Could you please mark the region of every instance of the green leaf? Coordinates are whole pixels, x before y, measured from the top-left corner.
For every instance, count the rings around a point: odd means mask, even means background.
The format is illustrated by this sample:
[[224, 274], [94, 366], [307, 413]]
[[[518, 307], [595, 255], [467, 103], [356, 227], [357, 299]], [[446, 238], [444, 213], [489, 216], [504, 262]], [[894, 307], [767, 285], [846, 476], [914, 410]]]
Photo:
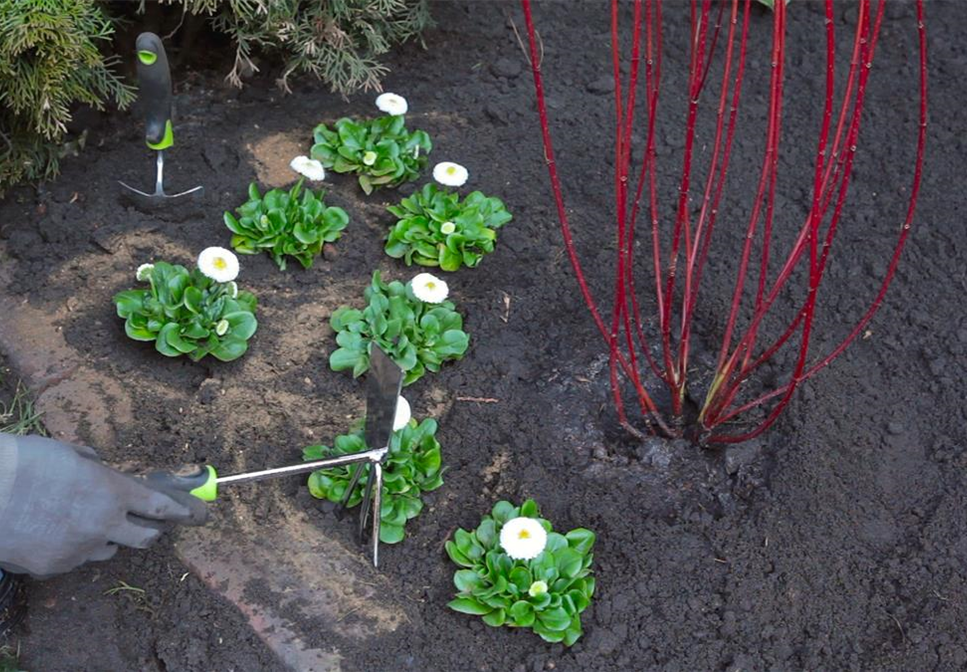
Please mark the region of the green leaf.
[[581, 570], [583, 557], [576, 551], [568, 547], [560, 550], [554, 554], [555, 560], [555, 564], [561, 576], [569, 578], [575, 578]]
[[483, 580], [477, 572], [468, 569], [458, 570], [454, 575], [454, 584], [458, 591], [463, 592], [470, 592], [482, 584]]
[[476, 563], [468, 558], [459, 549], [455, 543], [451, 541], [447, 541], [445, 544], [445, 548], [451, 560], [459, 566], [471, 568], [477, 565]]
[[455, 599], [448, 603], [449, 608], [462, 613], [473, 615], [485, 615], [490, 613], [494, 609], [483, 604], [472, 598], [466, 597], [461, 597]]
[[497, 541], [496, 525], [494, 519], [486, 518], [481, 523], [476, 530], [475, 534], [478, 540], [483, 547], [489, 550], [493, 548]]
[[531, 574], [526, 567], [518, 566], [512, 569], [509, 577], [509, 581], [517, 586], [518, 590], [522, 593], [526, 593], [530, 587], [533, 581]]
[[380, 542], [388, 544], [394, 544], [404, 540], [404, 527], [401, 525], [396, 525], [383, 522], [380, 527]]
[[526, 499], [521, 506], [519, 515], [524, 517], [533, 518], [539, 517], [539, 510], [536, 502], [532, 499]]
[[558, 533], [550, 532], [548, 535], [547, 542], [545, 550], [554, 553], [560, 550], [568, 547], [568, 541], [564, 536]]
[[225, 338], [210, 352], [214, 357], [224, 362], [232, 361], [242, 356], [248, 350], [248, 342], [237, 338]]
[[330, 319], [330, 325], [334, 330], [339, 331], [354, 323], [361, 321], [363, 317], [362, 311], [345, 307], [336, 310]]
[[156, 347], [157, 351], [166, 356], [171, 357], [176, 357], [184, 354], [170, 344], [169, 335], [172, 333], [177, 333], [179, 327], [177, 323], [172, 322], [165, 325], [159, 333], [156, 342]]
[[146, 342], [154, 341], [157, 337], [157, 334], [147, 329], [134, 327], [130, 319], [125, 322], [125, 330], [127, 335], [134, 340]]
[[356, 367], [362, 361], [363, 355], [361, 352], [344, 348], [339, 348], [332, 353], [330, 357], [330, 366], [333, 371], [340, 371]]
[[192, 352], [197, 348], [196, 344], [182, 338], [177, 323], [174, 329], [163, 330], [164, 336], [168, 344], [169, 345], [180, 353], [185, 354]]
[[501, 608], [493, 611], [483, 616], [483, 619], [486, 624], [495, 627], [500, 627], [505, 623], [506, 617], [505, 609]]
[[494, 520], [502, 526], [504, 524], [509, 520], [518, 515], [518, 509], [509, 502], [505, 501], [500, 501], [493, 507], [492, 514]]
[[583, 634], [580, 620], [580, 616], [574, 616], [565, 632], [564, 644], [569, 647], [576, 643]]
[[232, 337], [242, 340], [247, 340], [252, 337], [257, 329], [258, 324], [256, 319], [252, 313], [245, 311], [238, 311], [223, 315], [223, 318], [230, 324], [230, 333]]
[[184, 299], [183, 301], [186, 308], [193, 313], [197, 314], [202, 313], [204, 297], [202, 291], [196, 287], [190, 286], [184, 290]]
[[117, 293], [113, 299], [116, 305], [118, 317], [125, 318], [131, 315], [142, 310], [145, 296], [149, 295], [148, 290], [131, 290]]
[[586, 555], [592, 548], [595, 541], [595, 534], [589, 530], [582, 528], [576, 528], [565, 535], [568, 543], [575, 551], [582, 555]]
[[532, 605], [528, 601], [521, 600], [514, 603], [509, 610], [508, 614], [514, 625], [521, 627], [530, 627], [534, 624], [536, 616]]
[[563, 608], [558, 608], [547, 610], [537, 613], [537, 618], [544, 627], [552, 631], [563, 631], [567, 629], [571, 622], [571, 618]]
[[550, 643], [558, 643], [564, 641], [566, 634], [563, 632], [556, 631], [543, 626], [538, 620], [533, 627], [534, 631], [544, 640]]

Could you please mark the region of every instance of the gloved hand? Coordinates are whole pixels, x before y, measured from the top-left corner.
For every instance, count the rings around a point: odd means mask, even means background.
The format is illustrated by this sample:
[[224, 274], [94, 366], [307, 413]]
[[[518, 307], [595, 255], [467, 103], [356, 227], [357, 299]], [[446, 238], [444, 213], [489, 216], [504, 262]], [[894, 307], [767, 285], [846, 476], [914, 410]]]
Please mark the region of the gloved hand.
[[120, 545], [146, 549], [172, 523], [200, 525], [208, 518], [205, 503], [185, 492], [151, 484], [103, 465], [92, 449], [73, 446], [41, 437], [0, 434], [0, 568], [12, 572], [27, 572], [39, 578], [66, 572], [86, 562], [111, 558]]

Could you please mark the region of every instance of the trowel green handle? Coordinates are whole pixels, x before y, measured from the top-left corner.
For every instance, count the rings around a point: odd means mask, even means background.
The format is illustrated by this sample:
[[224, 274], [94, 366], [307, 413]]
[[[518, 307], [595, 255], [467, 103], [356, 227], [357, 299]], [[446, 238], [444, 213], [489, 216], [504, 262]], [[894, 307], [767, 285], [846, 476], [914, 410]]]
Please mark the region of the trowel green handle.
[[161, 487], [173, 488], [188, 492], [192, 495], [206, 502], [212, 502], [216, 500], [218, 495], [218, 478], [215, 468], [210, 465], [199, 465], [188, 468], [184, 471], [176, 473], [161, 471], [151, 473], [144, 477], [151, 483]]
[[171, 117], [172, 105], [172, 90], [169, 66], [165, 50], [160, 37], [154, 33], [146, 32], [139, 35], [136, 41], [137, 68], [139, 83], [139, 97], [145, 116], [145, 139], [149, 149], [162, 150], [174, 145]]

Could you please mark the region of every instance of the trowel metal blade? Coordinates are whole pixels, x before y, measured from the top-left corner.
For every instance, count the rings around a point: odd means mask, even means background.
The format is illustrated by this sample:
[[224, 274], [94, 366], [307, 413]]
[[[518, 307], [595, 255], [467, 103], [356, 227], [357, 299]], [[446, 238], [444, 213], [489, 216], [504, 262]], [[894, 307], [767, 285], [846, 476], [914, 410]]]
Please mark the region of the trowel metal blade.
[[204, 195], [204, 186], [200, 185], [188, 190], [174, 194], [168, 194], [163, 191], [151, 193], [148, 193], [133, 187], [119, 180], [118, 184], [126, 189], [121, 194], [138, 203], [142, 203], [152, 205], [160, 205], [169, 203], [174, 199], [181, 199], [186, 198], [193, 200], [200, 198]]

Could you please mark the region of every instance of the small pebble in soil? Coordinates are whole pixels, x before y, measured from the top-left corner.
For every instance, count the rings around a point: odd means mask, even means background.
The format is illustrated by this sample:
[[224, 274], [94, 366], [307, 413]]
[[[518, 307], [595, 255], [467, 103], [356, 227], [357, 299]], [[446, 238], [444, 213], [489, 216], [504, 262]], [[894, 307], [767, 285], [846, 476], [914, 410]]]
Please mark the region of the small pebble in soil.
[[602, 95], [614, 92], [615, 88], [614, 79], [610, 76], [603, 76], [591, 82], [586, 86], [586, 90], [590, 93], [597, 95]]
[[219, 389], [219, 384], [217, 380], [209, 379], [203, 382], [199, 390], [198, 397], [198, 401], [203, 405], [211, 404], [216, 399]]
[[747, 468], [755, 461], [759, 453], [759, 446], [754, 443], [747, 443], [730, 447], [726, 450], [725, 457], [725, 471], [730, 475], [735, 475], [742, 469]]
[[509, 122], [509, 119], [507, 111], [498, 105], [493, 103], [488, 103], [485, 108], [484, 111], [487, 117], [492, 121], [506, 126]]
[[671, 462], [672, 456], [668, 442], [658, 437], [647, 437], [636, 449], [636, 455], [641, 462], [646, 463], [659, 468], [667, 468]]
[[522, 70], [521, 64], [519, 60], [505, 57], [501, 57], [490, 66], [491, 73], [495, 76], [501, 78], [513, 79], [519, 76]]
[[887, 431], [892, 435], [898, 435], [904, 432], [904, 425], [897, 421], [890, 421], [887, 426]]

